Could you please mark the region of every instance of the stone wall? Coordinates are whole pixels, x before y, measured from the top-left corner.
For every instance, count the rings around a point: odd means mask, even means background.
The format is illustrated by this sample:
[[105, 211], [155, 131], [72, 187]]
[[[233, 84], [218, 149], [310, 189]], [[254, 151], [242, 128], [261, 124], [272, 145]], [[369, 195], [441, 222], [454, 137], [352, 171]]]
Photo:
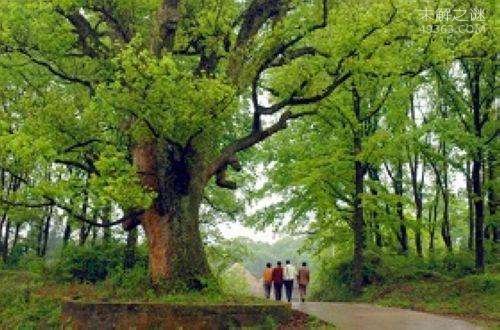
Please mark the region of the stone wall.
[[291, 315], [291, 310], [289, 306], [284, 304], [245, 304], [241, 305], [231, 304], [208, 305], [194, 304], [156, 303], [118, 303], [65, 301], [62, 308], [62, 320], [63, 328], [76, 330], [91, 329], [105, 330], [110, 329], [135, 329], [139, 330], [146, 329], [220, 329], [237, 328], [243, 326], [251, 326], [261, 324], [270, 316], [277, 321], [284, 321], [289, 319]]

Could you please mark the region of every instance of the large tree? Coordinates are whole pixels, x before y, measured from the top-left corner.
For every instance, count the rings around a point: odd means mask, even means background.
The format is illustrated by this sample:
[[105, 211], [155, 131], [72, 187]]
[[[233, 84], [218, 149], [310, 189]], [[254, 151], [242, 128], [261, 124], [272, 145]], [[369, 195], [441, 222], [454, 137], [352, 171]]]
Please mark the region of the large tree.
[[[317, 50], [311, 41], [324, 41], [335, 31], [329, 30], [329, 9], [326, 1], [203, 1], [152, 0], [148, 1], [76, 0], [29, 1], [0, 1], [2, 27], [0, 31], [0, 67], [2, 71], [1, 166], [6, 175], [22, 184], [15, 196], [3, 197], [3, 204], [12, 207], [59, 207], [71, 218], [93, 226], [109, 226], [121, 223], [128, 231], [142, 224], [150, 247], [150, 271], [154, 285], [161, 290], [180, 284], [200, 288], [202, 279], [210, 276], [199, 230], [199, 211], [205, 187], [213, 184], [233, 190], [236, 184], [227, 178], [229, 168], [240, 170], [237, 154], [287, 127], [287, 121], [313, 113], [309, 110], [295, 111], [293, 107], [315, 103], [327, 97], [350, 76], [349, 59], [357, 54], [359, 44], [385, 24], [391, 6], [378, 6], [379, 19], [353, 30], [349, 40]], [[262, 87], [266, 80], [287, 71], [288, 82], [262, 105]], [[97, 221], [96, 216], [112, 203], [122, 208], [124, 216], [116, 221]], [[254, 102], [249, 113], [244, 101], [249, 98]], [[264, 116], [276, 119], [271, 123], [261, 123]], [[46, 179], [50, 171], [57, 180]]]

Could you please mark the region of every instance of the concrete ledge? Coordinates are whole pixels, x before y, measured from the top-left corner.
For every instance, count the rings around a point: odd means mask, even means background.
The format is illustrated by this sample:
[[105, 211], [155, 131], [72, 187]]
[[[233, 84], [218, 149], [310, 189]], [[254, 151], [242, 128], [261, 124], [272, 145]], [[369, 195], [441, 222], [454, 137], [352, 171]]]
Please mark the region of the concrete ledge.
[[135, 329], [139, 330], [146, 329], [224, 329], [235, 327], [259, 325], [270, 317], [279, 322], [288, 320], [291, 316], [291, 310], [290, 306], [283, 304], [214, 304], [148, 303], [132, 302], [126, 303], [64, 301], [62, 307], [62, 320], [63, 328], [76, 330], [85, 329]]

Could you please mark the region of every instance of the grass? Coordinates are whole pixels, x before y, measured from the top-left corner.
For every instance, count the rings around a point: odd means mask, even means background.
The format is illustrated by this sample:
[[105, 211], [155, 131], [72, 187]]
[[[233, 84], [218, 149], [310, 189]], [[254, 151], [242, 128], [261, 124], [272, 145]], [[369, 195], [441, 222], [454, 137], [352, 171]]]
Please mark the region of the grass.
[[480, 275], [470, 275], [460, 279], [418, 280], [397, 284], [369, 286], [359, 300], [384, 306], [398, 307], [465, 318], [479, 324], [494, 327], [500, 327], [500, 311], [498, 307], [500, 303], [500, 273], [487, 273]]
[[19, 271], [0, 271], [0, 329], [37, 329], [58, 328], [61, 311], [61, 302], [66, 299], [89, 301], [134, 302], [132, 301], [167, 303], [196, 304], [270, 304], [266, 300], [250, 296], [244, 293], [226, 292], [219, 290], [210, 289], [197, 293], [182, 293], [173, 295], [157, 296], [149, 289], [139, 296], [130, 295], [120, 296], [124, 293], [111, 281], [106, 281], [95, 284], [70, 282], [66, 283], [59, 283], [36, 274]]

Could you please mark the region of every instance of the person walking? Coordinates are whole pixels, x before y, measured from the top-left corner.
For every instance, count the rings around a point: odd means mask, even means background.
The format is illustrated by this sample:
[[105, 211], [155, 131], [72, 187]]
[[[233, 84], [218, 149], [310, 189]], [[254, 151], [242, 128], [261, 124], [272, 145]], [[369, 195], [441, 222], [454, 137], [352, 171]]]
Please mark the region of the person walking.
[[283, 270], [282, 266], [281, 261], [277, 261], [277, 265], [274, 269], [273, 267], [272, 277], [274, 288], [275, 298], [277, 301], [281, 301], [283, 282]]
[[285, 289], [286, 297], [287, 301], [290, 302], [292, 298], [293, 287], [293, 283], [295, 278], [297, 275], [297, 271], [295, 267], [290, 262], [290, 260], [286, 260], [284, 270], [284, 274], [283, 276]]
[[310, 273], [306, 262], [303, 262], [301, 267], [299, 268], [297, 277], [301, 302], [305, 302], [306, 292], [307, 286], [309, 282]]
[[272, 281], [273, 281], [273, 270], [272, 266], [270, 262], [267, 262], [265, 270], [264, 268], [263, 277], [263, 283], [266, 300], [267, 299], [271, 298], [270, 297]]

